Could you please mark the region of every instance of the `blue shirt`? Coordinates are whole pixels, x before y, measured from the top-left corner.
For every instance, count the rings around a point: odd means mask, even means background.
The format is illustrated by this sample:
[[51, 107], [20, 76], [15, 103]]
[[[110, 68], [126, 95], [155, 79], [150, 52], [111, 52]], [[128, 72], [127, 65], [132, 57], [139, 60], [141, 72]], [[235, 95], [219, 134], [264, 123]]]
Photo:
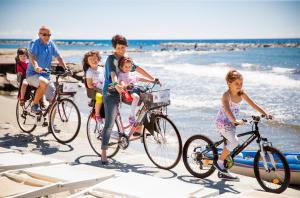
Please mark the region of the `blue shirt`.
[[[40, 38], [39, 39], [31, 41], [29, 45], [29, 53], [33, 55], [35, 58], [39, 66], [40, 67], [44, 69], [51, 69], [51, 63], [53, 55], [55, 57], [59, 56], [60, 55], [56, 46], [52, 40], [49, 41], [48, 44], [44, 44]], [[44, 77], [48, 79], [50, 78], [50, 74], [46, 73], [42, 73], [40, 74], [36, 72], [35, 71], [31, 61], [30, 59], [30, 62], [29, 62], [26, 74], [27, 74], [27, 77], [37, 74]]]
[[[105, 81], [104, 79], [103, 95], [106, 95], [108, 87], [109, 84], [112, 83], [111, 75], [110, 75], [112, 71], [116, 73], [117, 76], [119, 72], [118, 61], [119, 60], [116, 56], [112, 55], [109, 55], [107, 58], [105, 65], [105, 70], [104, 75]], [[137, 66], [134, 64], [132, 64], [132, 72], [136, 70]]]

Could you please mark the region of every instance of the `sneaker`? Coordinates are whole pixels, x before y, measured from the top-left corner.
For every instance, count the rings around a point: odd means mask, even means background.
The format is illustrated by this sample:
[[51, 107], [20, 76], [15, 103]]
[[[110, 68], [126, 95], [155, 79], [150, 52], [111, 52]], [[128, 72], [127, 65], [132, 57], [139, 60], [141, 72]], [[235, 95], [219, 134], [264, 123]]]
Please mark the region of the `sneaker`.
[[58, 129], [57, 125], [54, 124], [53, 127], [53, 129], [55, 133], [58, 133], [62, 130]]
[[136, 121], [134, 116], [129, 116], [129, 122], [130, 124], [134, 124]]
[[228, 172], [225, 168], [222, 169], [217, 162], [217, 160], [214, 160], [213, 165], [219, 172], [227, 174], [225, 173], [229, 173]]
[[233, 175], [228, 172], [227, 173], [223, 173], [219, 172], [218, 175], [219, 178], [232, 181], [239, 181], [239, 177]]
[[33, 104], [31, 108], [31, 112], [37, 114], [39, 114], [41, 111], [39, 104]]

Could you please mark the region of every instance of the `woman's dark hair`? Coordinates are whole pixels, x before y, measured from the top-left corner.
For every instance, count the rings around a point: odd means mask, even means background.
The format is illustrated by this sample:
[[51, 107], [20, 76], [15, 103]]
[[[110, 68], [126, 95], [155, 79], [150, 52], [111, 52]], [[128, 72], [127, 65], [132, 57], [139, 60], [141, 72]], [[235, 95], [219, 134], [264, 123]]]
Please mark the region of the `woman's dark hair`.
[[18, 48], [17, 52], [17, 56], [15, 58], [16, 62], [19, 62], [20, 61], [19, 56], [20, 55], [26, 55], [27, 59], [29, 56], [28, 57], [28, 52], [27, 48]]
[[82, 61], [83, 68], [84, 72], [86, 72], [90, 66], [88, 63], [88, 57], [96, 55], [99, 61], [101, 60], [101, 57], [99, 51], [90, 51], [86, 53], [85, 52], [84, 57]]
[[116, 47], [117, 44], [128, 46], [128, 44], [127, 40], [124, 36], [120, 35], [116, 34], [118, 35], [115, 35], [112, 39], [112, 45], [115, 49]]
[[128, 62], [133, 63], [133, 60], [129, 57], [123, 57], [125, 56], [122, 57], [119, 59], [118, 64], [119, 69], [121, 69], [122, 68], [124, 64]]

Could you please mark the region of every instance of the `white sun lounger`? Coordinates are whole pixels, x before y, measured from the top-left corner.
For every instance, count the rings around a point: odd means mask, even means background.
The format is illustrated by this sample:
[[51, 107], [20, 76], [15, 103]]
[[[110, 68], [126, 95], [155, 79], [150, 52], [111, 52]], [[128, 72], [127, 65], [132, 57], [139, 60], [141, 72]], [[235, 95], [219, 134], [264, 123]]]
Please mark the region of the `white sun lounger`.
[[125, 173], [120, 176], [111, 178], [100, 183], [92, 187], [70, 196], [67, 198], [93, 198], [97, 197], [106, 198], [157, 198], [163, 198], [170, 197], [174, 198], [203, 197], [208, 197], [217, 196], [219, 193], [219, 191], [214, 189], [205, 188], [199, 185], [186, 183], [177, 180], [163, 179], [145, 175], [134, 173]]
[[0, 173], [5, 171], [19, 169], [23, 168], [39, 166], [44, 165], [50, 165], [66, 163], [65, 161], [54, 159], [47, 157], [35, 154], [28, 153], [28, 154], [23, 153], [19, 152], [12, 152], [6, 151], [8, 152], [4, 152], [0, 153]]
[[59, 164], [57, 165], [46, 166], [40, 167], [36, 167], [18, 170], [7, 171], [0, 174], [0, 197], [23, 198], [34, 197], [38, 197], [45, 196], [65, 191], [68, 191], [74, 194], [74, 190], [83, 188], [94, 185], [115, 175], [114, 172], [109, 170], [85, 165], [79, 165], [73, 166], [66, 164]]
[[8, 153], [17, 152], [14, 150], [1, 147], [0, 148], [0, 154], [3, 153]]

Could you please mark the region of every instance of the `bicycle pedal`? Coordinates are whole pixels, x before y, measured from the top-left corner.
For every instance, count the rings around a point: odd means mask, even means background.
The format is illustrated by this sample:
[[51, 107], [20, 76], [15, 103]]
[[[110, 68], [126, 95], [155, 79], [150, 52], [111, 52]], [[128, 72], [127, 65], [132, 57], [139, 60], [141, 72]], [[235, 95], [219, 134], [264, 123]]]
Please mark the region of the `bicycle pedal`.
[[47, 127], [48, 126], [48, 122], [44, 122], [42, 125], [42, 127]]

